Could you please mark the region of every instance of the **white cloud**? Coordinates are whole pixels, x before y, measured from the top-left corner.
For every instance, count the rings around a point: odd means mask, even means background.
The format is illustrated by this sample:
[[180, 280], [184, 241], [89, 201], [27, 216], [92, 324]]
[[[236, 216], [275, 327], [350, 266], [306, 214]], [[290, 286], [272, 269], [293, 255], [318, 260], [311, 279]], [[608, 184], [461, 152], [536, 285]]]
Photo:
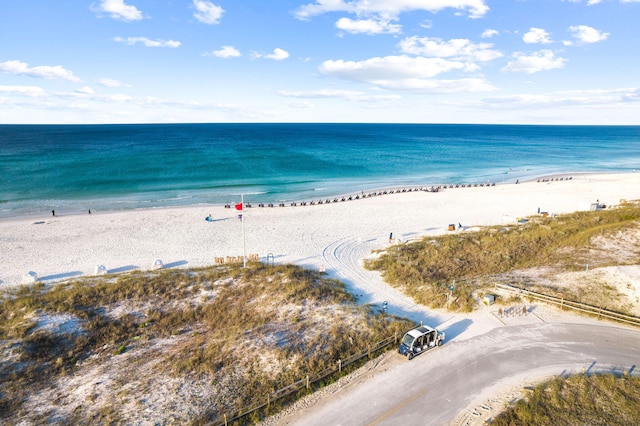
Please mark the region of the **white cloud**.
[[304, 98], [351, 98], [363, 95], [362, 91], [349, 90], [327, 89], [323, 89], [321, 90], [295, 91], [289, 91], [285, 90], [277, 92], [279, 95], [287, 97]]
[[313, 104], [313, 103], [306, 100], [301, 100], [303, 101], [297, 101], [288, 103], [287, 105], [292, 108], [301, 109], [313, 109], [317, 107]]
[[224, 12], [225, 12], [223, 8], [212, 3], [207, 1], [199, 0], [193, 0], [193, 5], [196, 11], [193, 16], [199, 21], [206, 24], [218, 24]]
[[114, 94], [112, 95], [102, 95], [100, 98], [101, 101], [108, 102], [129, 102], [135, 99], [128, 95], [122, 94]]
[[499, 35], [499, 33], [497, 30], [493, 29], [486, 29], [486, 30], [482, 32], [481, 37], [484, 38], [491, 38], [497, 35]]
[[[598, 4], [602, 2], [602, 0], [587, 0], [587, 5], [589, 6]], [[562, 0], [564, 1], [568, 1], [574, 3], [580, 3], [583, 1], [581, 0]], [[622, 3], [626, 2], [628, 0], [621, 0]], [[633, 1], [640, 1], [640, 0], [630, 0]]]
[[624, 102], [640, 102], [640, 88], [633, 88], [631, 89], [627, 89], [625, 94], [620, 98]]
[[548, 50], [542, 50], [529, 55], [515, 53], [514, 56], [515, 60], [508, 63], [501, 71], [506, 72], [524, 72], [530, 74], [546, 70], [563, 68], [564, 66], [565, 59], [556, 57], [552, 51]]
[[380, 20], [368, 19], [354, 20], [342, 17], [338, 20], [335, 25], [338, 29], [354, 34], [361, 33], [372, 35], [375, 34], [381, 34], [385, 33], [390, 34], [400, 33], [402, 28], [401, 25], [393, 24], [388, 20]]
[[525, 43], [532, 44], [546, 44], [553, 43], [549, 37], [549, 33], [543, 29], [539, 28], [532, 27], [528, 32], [524, 34], [522, 39]]
[[324, 89], [322, 90], [298, 91], [280, 91], [278, 94], [285, 97], [308, 99], [343, 99], [351, 101], [369, 102], [370, 101], [381, 101], [396, 100], [402, 98], [398, 95], [368, 95], [361, 91], [329, 89]]
[[289, 57], [289, 53], [284, 50], [280, 48], [275, 48], [271, 54], [262, 54], [256, 53], [255, 52], [254, 57], [259, 58], [263, 58], [276, 60], [278, 61], [283, 60]]
[[397, 56], [378, 57], [360, 61], [329, 60], [324, 62], [320, 65], [319, 70], [322, 74], [334, 76], [352, 81], [373, 82], [380, 80], [412, 78], [429, 78], [448, 71], [465, 68], [465, 64], [455, 61], [450, 61], [440, 58], [409, 57], [405, 55]]
[[297, 18], [302, 20], [309, 19], [310, 17], [332, 12], [343, 12], [353, 14], [359, 17], [366, 16], [377, 16], [391, 18], [399, 16], [401, 13], [415, 11], [426, 11], [434, 13], [447, 8], [451, 8], [461, 10], [468, 10], [470, 18], [478, 18], [483, 16], [490, 10], [483, 0], [363, 0], [355, 0], [351, 1], [341, 0], [317, 0], [316, 3], [310, 3], [299, 7], [294, 13]]
[[76, 93], [78, 93], [84, 95], [93, 95], [95, 92], [92, 88], [88, 86], [84, 86], [84, 87], [77, 89], [76, 88]]
[[425, 20], [419, 24], [421, 28], [429, 29], [433, 28], [433, 22], [430, 20]]
[[400, 42], [401, 52], [422, 56], [446, 58], [451, 58], [459, 60], [487, 62], [503, 56], [502, 53], [496, 50], [492, 50], [493, 44], [487, 43], [474, 43], [467, 39], [453, 39], [446, 41], [438, 38], [434, 38], [413, 36], [406, 38]]
[[28, 64], [17, 60], [11, 60], [0, 63], [0, 70], [15, 75], [25, 75], [38, 78], [49, 79], [60, 79], [75, 82], [81, 81], [78, 77], [74, 76], [72, 72], [65, 69], [61, 66], [38, 66], [31, 68], [29, 68]]
[[21, 95], [31, 97], [41, 97], [45, 95], [45, 90], [39, 87], [35, 86], [0, 86], [0, 93], [4, 93]]
[[180, 47], [181, 43], [177, 41], [169, 40], [168, 41], [157, 39], [159, 40], [152, 40], [145, 37], [129, 37], [125, 38], [121, 37], [115, 37], [113, 41], [124, 43], [128, 45], [134, 45], [140, 43], [147, 47], [164, 47], [175, 48]]
[[241, 53], [235, 48], [231, 46], [222, 46], [220, 50], [213, 51], [209, 54], [221, 58], [240, 57]]
[[578, 25], [569, 27], [569, 31], [573, 33], [573, 37], [577, 39], [581, 43], [587, 44], [599, 42], [607, 39], [610, 33], [605, 33], [598, 30], [594, 28], [584, 25]]
[[135, 21], [143, 19], [142, 12], [134, 6], [125, 4], [123, 0], [102, 0], [98, 6], [92, 6], [92, 10], [99, 13], [102, 12], [107, 13], [114, 19], [120, 20], [128, 22]]
[[122, 87], [123, 85], [122, 83], [116, 80], [108, 78], [100, 78], [98, 81], [99, 84], [106, 87], [113, 88]]
[[326, 61], [320, 65], [319, 72], [325, 75], [343, 79], [376, 85], [381, 88], [393, 90], [413, 90], [437, 92], [456, 92], [492, 90], [492, 86], [480, 79], [438, 80], [430, 79], [439, 74], [455, 70], [461, 70], [465, 71], [469, 69], [469, 65], [462, 62], [448, 60], [440, 58], [413, 57], [402, 55], [398, 56], [379, 57], [361, 61], [354, 61], [332, 60]]
[[378, 83], [379, 86], [389, 90], [412, 91], [419, 91], [433, 93], [467, 93], [492, 91], [496, 89], [489, 83], [482, 79], [476, 78], [444, 80], [436, 79], [408, 79], [392, 81], [382, 81]]
[[574, 107], [611, 106], [640, 101], [639, 92], [640, 94], [640, 88], [619, 88], [621, 89], [603, 90], [589, 90], [565, 92], [559, 92], [544, 94], [519, 94], [486, 98], [473, 105], [479, 108], [487, 108], [504, 110], [525, 109], [543, 109], [563, 107], [573, 108]]

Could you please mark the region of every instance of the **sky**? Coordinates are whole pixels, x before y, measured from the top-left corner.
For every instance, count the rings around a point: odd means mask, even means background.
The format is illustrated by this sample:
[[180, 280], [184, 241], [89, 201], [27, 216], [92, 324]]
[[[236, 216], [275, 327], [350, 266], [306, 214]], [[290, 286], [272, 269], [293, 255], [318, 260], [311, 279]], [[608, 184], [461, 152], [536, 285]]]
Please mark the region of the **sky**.
[[0, 124], [58, 124], [274, 122], [570, 124], [640, 124], [640, 0], [161, 0], [0, 0]]

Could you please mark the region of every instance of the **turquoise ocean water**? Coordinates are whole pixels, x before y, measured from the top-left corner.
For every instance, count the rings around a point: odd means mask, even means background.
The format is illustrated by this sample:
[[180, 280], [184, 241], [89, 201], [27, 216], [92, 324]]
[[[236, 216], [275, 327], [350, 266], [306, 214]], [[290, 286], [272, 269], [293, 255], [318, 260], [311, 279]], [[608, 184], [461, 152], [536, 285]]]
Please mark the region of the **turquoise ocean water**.
[[460, 125], [340, 124], [149, 124], [145, 125], [0, 125], [0, 218], [48, 214], [54, 208], [59, 214], [125, 209], [239, 202], [241, 193], [251, 203], [272, 203], [313, 200], [375, 189], [462, 183], [506, 183], [559, 173], [602, 172], [628, 172], [640, 169], [640, 126], [560, 126]]

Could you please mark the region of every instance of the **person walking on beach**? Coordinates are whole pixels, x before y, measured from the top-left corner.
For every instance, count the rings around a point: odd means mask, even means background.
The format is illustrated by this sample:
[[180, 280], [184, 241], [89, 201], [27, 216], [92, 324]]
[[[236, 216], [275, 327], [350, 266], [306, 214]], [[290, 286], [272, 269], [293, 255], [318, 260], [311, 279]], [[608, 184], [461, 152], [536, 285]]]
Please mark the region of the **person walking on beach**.
[[55, 216], [55, 210], [52, 210], [52, 216]]

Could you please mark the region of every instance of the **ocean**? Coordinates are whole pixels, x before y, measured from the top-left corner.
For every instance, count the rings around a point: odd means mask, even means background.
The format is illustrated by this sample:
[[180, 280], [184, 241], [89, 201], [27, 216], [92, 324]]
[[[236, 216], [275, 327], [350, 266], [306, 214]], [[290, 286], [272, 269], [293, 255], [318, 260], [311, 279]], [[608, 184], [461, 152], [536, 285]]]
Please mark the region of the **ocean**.
[[427, 187], [440, 184], [509, 183], [548, 175], [590, 172], [629, 172], [640, 169], [640, 126], [567, 126], [415, 124], [152, 124], [130, 125], [0, 125], [0, 218], [49, 214], [52, 209], [60, 214], [173, 206], [236, 203], [243, 197], [249, 203], [275, 203], [295, 201], [310, 201], [380, 189], [408, 187]]

